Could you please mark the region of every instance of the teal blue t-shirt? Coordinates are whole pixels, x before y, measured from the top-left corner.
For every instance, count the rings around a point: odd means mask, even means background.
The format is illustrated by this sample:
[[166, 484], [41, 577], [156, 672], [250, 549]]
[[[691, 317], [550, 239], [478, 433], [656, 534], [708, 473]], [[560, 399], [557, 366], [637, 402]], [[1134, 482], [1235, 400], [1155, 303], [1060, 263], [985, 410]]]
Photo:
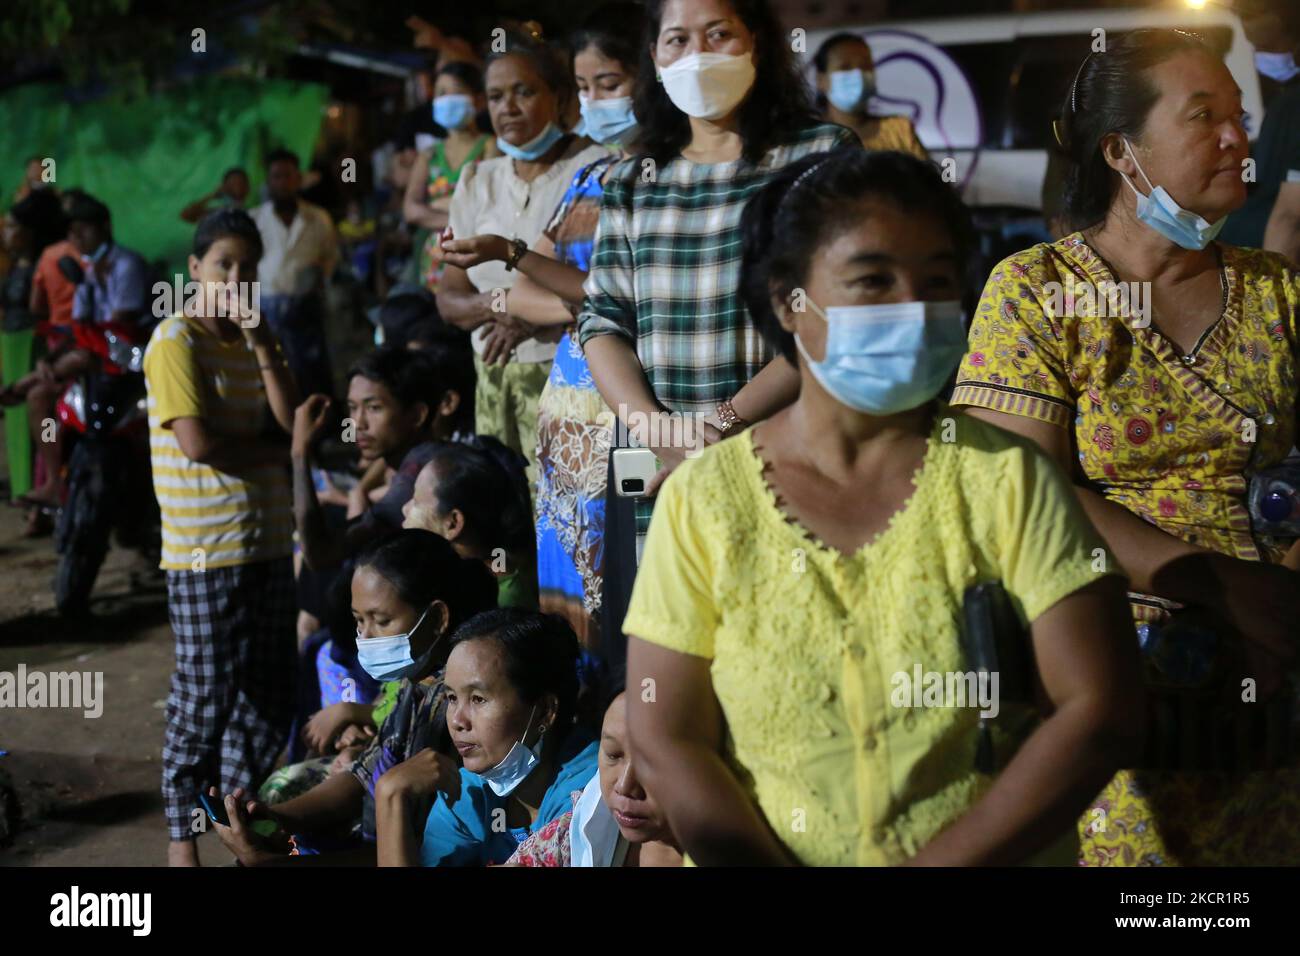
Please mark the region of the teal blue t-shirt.
[[449, 805], [444, 794], [439, 794], [426, 820], [420, 862], [424, 866], [483, 866], [504, 864], [521, 842], [538, 829], [572, 809], [571, 794], [583, 788], [598, 768], [598, 747], [589, 732], [574, 730], [562, 749], [560, 769], [544, 797], [531, 830], [524, 828], [493, 829], [494, 810], [504, 810], [510, 797], [497, 797], [478, 774], [461, 769], [461, 795], [454, 804]]

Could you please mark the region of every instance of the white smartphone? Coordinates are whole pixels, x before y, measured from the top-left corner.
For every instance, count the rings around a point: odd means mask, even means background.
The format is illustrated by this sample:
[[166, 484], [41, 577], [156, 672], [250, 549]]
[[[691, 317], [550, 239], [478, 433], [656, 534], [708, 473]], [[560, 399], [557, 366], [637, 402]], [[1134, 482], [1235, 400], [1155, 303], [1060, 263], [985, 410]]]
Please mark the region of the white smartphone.
[[616, 448], [613, 453], [613, 468], [616, 494], [623, 497], [643, 497], [646, 489], [654, 475], [659, 471], [658, 459], [652, 450], [643, 448]]

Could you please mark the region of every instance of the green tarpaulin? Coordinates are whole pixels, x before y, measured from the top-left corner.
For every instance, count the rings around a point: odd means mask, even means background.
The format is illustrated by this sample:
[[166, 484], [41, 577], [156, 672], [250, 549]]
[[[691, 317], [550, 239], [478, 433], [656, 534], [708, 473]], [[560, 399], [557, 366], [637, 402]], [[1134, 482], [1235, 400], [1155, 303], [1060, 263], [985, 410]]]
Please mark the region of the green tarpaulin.
[[305, 169], [310, 162], [320, 131], [329, 90], [323, 85], [239, 77], [209, 77], [182, 84], [144, 99], [124, 102], [111, 98], [76, 104], [66, 103], [59, 88], [47, 85], [25, 85], [0, 94], [0, 193], [6, 205], [23, 177], [25, 160], [32, 155], [54, 159], [55, 185], [60, 188], [81, 187], [107, 203], [112, 213], [115, 238], [151, 260], [165, 260], [166, 277], [183, 268], [194, 227], [181, 221], [178, 214], [187, 203], [213, 191], [227, 167], [239, 165], [249, 170], [252, 187], [250, 205], [256, 201], [264, 176], [261, 157], [281, 144], [299, 154]]

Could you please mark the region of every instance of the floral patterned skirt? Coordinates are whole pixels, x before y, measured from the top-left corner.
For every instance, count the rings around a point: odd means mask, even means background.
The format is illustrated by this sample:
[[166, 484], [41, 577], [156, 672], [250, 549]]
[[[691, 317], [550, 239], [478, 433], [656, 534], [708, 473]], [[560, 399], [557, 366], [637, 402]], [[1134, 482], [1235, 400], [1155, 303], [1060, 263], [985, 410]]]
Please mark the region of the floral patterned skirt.
[[607, 465], [612, 436], [613, 416], [597, 391], [579, 344], [567, 332], [559, 345], [550, 376], [538, 402], [538, 467], [536, 540], [541, 611], [562, 615], [571, 624], [584, 650], [598, 653], [599, 629], [596, 617], [600, 606], [604, 551], [605, 490]]

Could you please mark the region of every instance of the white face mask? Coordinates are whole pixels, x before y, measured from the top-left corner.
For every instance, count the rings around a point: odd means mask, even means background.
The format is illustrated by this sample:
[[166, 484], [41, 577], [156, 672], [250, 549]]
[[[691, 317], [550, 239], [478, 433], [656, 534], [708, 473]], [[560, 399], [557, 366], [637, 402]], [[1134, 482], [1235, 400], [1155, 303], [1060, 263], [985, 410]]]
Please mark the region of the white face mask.
[[678, 109], [689, 116], [707, 120], [719, 119], [731, 113], [744, 99], [753, 86], [757, 74], [752, 55], [747, 53], [737, 56], [706, 52], [686, 55], [661, 71], [661, 81], [669, 98]]
[[534, 706], [522, 737], [512, 747], [505, 758], [497, 765], [479, 775], [486, 781], [490, 789], [499, 797], [507, 796], [516, 789], [538, 764], [544, 738], [545, 727], [540, 735], [535, 750], [530, 748], [524, 743], [535, 711]]

